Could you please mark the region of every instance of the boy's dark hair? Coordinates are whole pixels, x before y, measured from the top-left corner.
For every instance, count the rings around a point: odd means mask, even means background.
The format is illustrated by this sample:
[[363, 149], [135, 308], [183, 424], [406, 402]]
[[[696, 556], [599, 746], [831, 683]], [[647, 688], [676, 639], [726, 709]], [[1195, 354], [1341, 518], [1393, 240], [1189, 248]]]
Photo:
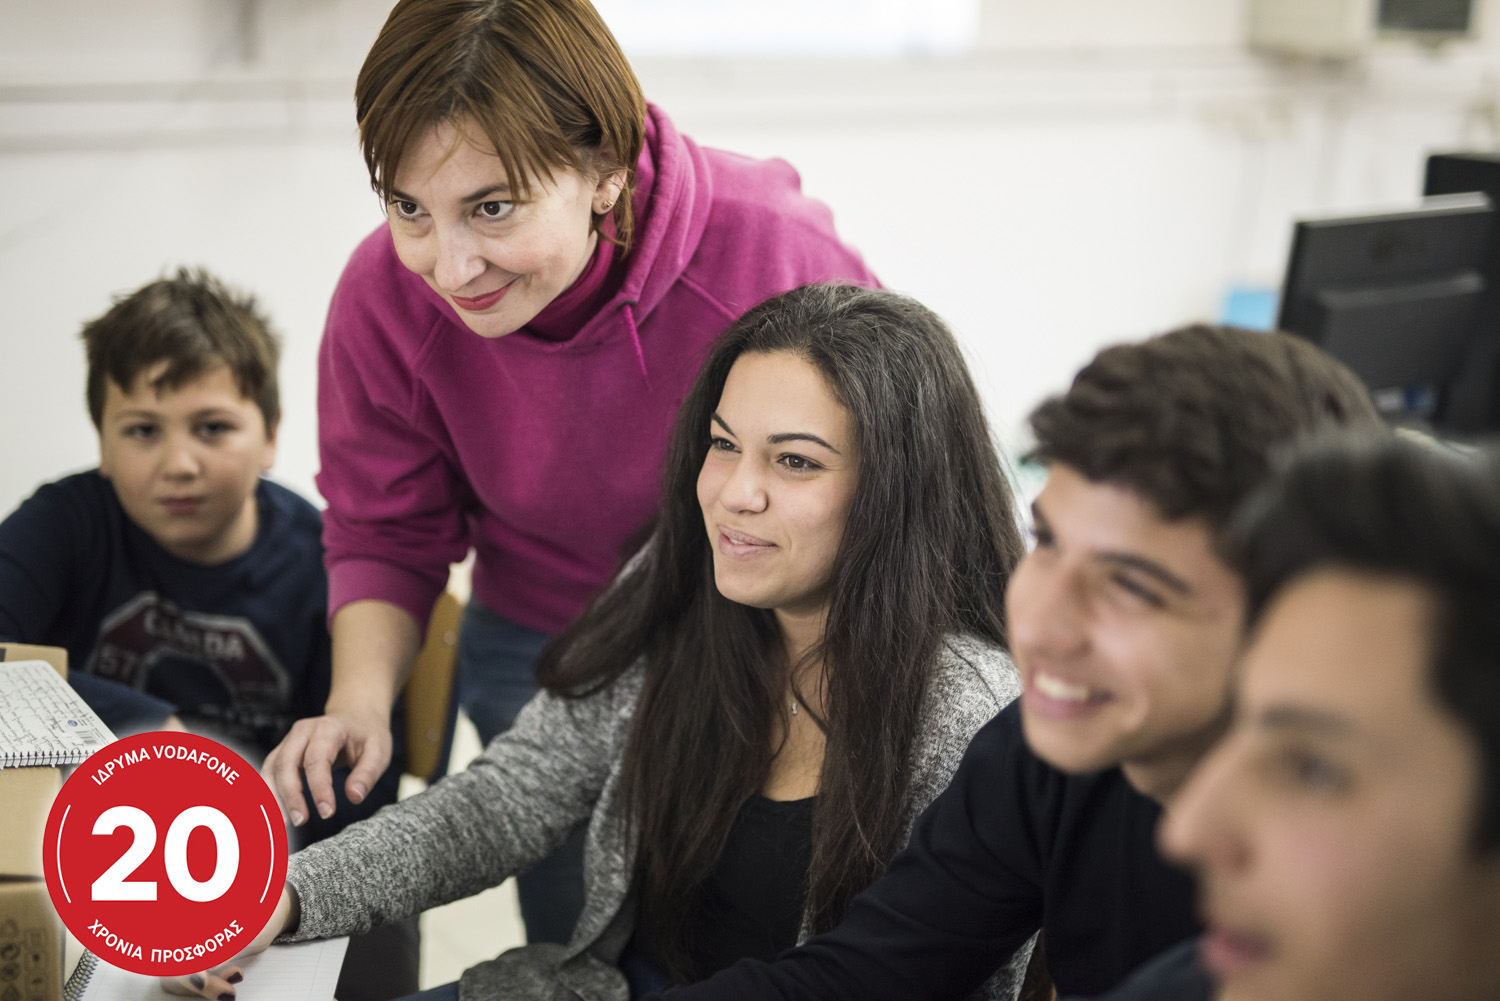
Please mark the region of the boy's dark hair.
[[154, 281], [118, 299], [106, 313], [85, 325], [81, 333], [86, 349], [88, 368], [86, 394], [90, 415], [97, 429], [101, 427], [108, 379], [128, 393], [141, 375], [164, 360], [169, 364], [150, 383], [155, 393], [172, 390], [223, 365], [230, 370], [242, 395], [256, 404], [264, 416], [267, 434], [274, 433], [280, 416], [278, 378], [280, 343], [251, 296], [234, 292], [205, 270], [182, 268], [174, 276]]
[[1046, 464], [1062, 463], [1093, 481], [1123, 485], [1147, 499], [1169, 520], [1203, 516], [1216, 534], [1226, 526], [1235, 507], [1266, 477], [1273, 446], [1329, 425], [1378, 424], [1378, 417], [1367, 390], [1352, 372], [1308, 341], [1286, 334], [1195, 324], [1142, 342], [1105, 348], [1076, 377], [1067, 392], [1041, 403], [1029, 419], [1037, 443], [1031, 457]]
[[1500, 850], [1500, 453], [1464, 454], [1433, 444], [1390, 434], [1344, 434], [1306, 443], [1286, 456], [1279, 473], [1240, 510], [1229, 535], [1232, 559], [1246, 580], [1251, 622], [1257, 621], [1272, 597], [1290, 582], [1314, 570], [1339, 567], [1408, 579], [1427, 590], [1438, 610], [1432, 626], [1430, 681], [1438, 703], [1468, 731], [1480, 748], [1482, 788], [1474, 842], [1480, 851]]

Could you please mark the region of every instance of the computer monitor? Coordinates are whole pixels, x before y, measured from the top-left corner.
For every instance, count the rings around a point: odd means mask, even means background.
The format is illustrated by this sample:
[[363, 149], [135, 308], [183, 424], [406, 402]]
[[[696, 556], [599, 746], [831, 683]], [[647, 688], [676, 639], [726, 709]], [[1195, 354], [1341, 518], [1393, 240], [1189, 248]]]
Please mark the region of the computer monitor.
[[1480, 191], [1487, 194], [1500, 205], [1500, 152], [1450, 152], [1433, 154], [1427, 158], [1423, 194], [1427, 196]]
[[1489, 198], [1480, 192], [1427, 198], [1411, 210], [1298, 221], [1296, 225], [1277, 326], [1314, 341], [1350, 367], [1369, 386], [1381, 411], [1394, 421], [1424, 423], [1443, 429], [1447, 399], [1472, 337], [1472, 327], [1487, 289], [1500, 282], [1500, 276], [1485, 270], [1495, 210]]
[[[1490, 287], [1480, 304], [1471, 339], [1458, 375], [1444, 403], [1444, 424], [1459, 431], [1500, 431], [1500, 281], [1493, 278], [1500, 273], [1500, 219], [1491, 229], [1490, 246], [1484, 273], [1491, 277]], [[1423, 194], [1428, 196], [1477, 191], [1487, 193], [1500, 214], [1500, 152], [1451, 152], [1431, 155], [1427, 161]]]

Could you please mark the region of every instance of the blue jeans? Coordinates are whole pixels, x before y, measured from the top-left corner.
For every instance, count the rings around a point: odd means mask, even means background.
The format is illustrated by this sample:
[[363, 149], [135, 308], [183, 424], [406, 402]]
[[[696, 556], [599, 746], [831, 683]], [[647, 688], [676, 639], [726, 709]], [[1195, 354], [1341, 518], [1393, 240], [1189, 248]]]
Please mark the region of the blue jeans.
[[[510, 728], [520, 710], [538, 691], [535, 675], [535, 660], [551, 636], [505, 619], [471, 598], [464, 612], [460, 630], [458, 666], [461, 703], [485, 746], [498, 734]], [[520, 907], [529, 942], [568, 943], [583, 905], [583, 831], [581, 827], [553, 854], [517, 877]]]

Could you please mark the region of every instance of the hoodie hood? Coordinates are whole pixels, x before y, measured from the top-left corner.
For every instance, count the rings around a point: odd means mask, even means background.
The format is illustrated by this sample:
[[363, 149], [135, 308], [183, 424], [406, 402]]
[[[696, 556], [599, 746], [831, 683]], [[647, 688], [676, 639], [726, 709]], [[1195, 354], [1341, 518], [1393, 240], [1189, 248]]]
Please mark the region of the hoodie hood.
[[643, 152], [637, 167], [637, 190], [634, 196], [638, 238], [627, 259], [626, 275], [617, 299], [634, 303], [637, 314], [642, 319], [650, 315], [681, 275], [698, 248], [709, 219], [713, 196], [712, 174], [701, 151], [693, 141], [678, 133], [671, 121], [653, 105], [648, 105]]
[[619, 333], [615, 325], [621, 314], [635, 343], [635, 352], [645, 370], [636, 324], [645, 322], [679, 279], [694, 256], [708, 224], [713, 198], [712, 176], [700, 147], [678, 132], [668, 117], [654, 105], [648, 105], [643, 148], [636, 167], [634, 193], [635, 241], [625, 261], [624, 277], [616, 294], [566, 343], [579, 347]]

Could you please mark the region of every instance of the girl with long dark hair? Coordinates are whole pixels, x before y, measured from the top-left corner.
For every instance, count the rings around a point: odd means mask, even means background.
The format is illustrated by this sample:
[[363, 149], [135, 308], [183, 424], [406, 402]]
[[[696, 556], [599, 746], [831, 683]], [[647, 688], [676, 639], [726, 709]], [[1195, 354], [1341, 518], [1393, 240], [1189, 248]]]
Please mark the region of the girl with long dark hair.
[[[947, 784], [972, 733], [1019, 692], [1005, 649], [1002, 591], [1022, 549], [1014, 505], [977, 395], [952, 335], [932, 312], [898, 293], [816, 284], [782, 294], [751, 310], [718, 339], [681, 407], [669, 443], [660, 517], [650, 541], [541, 659], [541, 693], [467, 770], [293, 858], [282, 906], [260, 940], [343, 935], [481, 891], [544, 856], [574, 828], [586, 824], [586, 905], [570, 945], [527, 945], [471, 969], [432, 998], [628, 997], [628, 993], [698, 979], [743, 956], [768, 956], [838, 922], [853, 895], [879, 875], [925, 805]], [[1002, 972], [990, 992], [1012, 994], [1016, 983]], [[202, 992], [213, 997], [221, 977], [210, 976]]]

